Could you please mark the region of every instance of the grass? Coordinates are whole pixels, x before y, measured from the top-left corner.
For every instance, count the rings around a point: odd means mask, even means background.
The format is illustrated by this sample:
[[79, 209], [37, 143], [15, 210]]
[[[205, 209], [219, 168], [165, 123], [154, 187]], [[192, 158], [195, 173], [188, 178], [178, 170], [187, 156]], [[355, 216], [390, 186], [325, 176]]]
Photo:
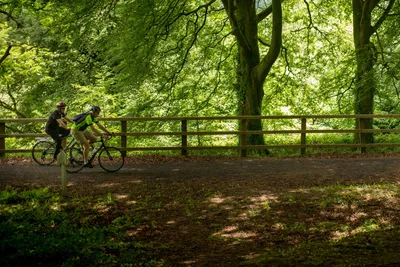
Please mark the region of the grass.
[[[175, 262], [164, 252], [183, 253], [176, 248], [186, 246], [179, 232], [172, 234], [172, 238], [141, 241], [135, 240], [130, 233], [135, 232], [144, 227], [161, 230], [162, 218], [172, 213], [174, 206], [185, 221], [182, 229], [195, 235], [201, 227], [206, 227], [208, 234], [197, 241], [199, 245], [212, 243], [220, 247], [226, 257], [230, 257], [227, 247], [251, 248], [258, 252], [252, 258], [238, 260], [242, 266], [287, 266], [291, 265], [306, 266], [322, 265], [329, 266], [394, 265], [400, 263], [400, 231], [398, 213], [398, 205], [400, 201], [400, 189], [396, 184], [379, 183], [370, 185], [332, 185], [283, 191], [268, 198], [264, 196], [255, 197], [236, 196], [224, 197], [224, 190], [213, 190], [208, 188], [196, 189], [187, 185], [169, 196], [164, 190], [171, 190], [167, 187], [142, 185], [148, 195], [122, 203], [110, 193], [98, 197], [90, 196], [64, 199], [56, 192], [46, 188], [24, 190], [8, 187], [0, 192], [0, 266], [122, 266], [174, 266]], [[167, 232], [169, 228], [165, 228], [163, 235], [171, 237]], [[242, 252], [236, 250], [231, 252], [238, 255]], [[127, 209], [129, 202], [133, 207]]]
[[148, 266], [156, 266], [161, 263], [153, 259], [146, 245], [131, 239], [127, 234], [128, 231], [137, 227], [141, 221], [140, 217], [131, 214], [115, 213], [105, 215], [104, 211], [113, 205], [114, 201], [110, 194], [101, 198], [88, 198], [76, 199], [66, 202], [58, 194], [46, 188], [23, 191], [19, 192], [13, 188], [9, 187], [0, 192], [0, 245], [1, 249], [0, 266]]
[[[264, 221], [271, 222], [276, 233], [271, 235], [271, 238], [279, 238], [283, 240], [291, 240], [293, 244], [267, 248], [265, 252], [251, 260], [242, 263], [242, 265], [261, 266], [287, 266], [291, 265], [310, 266], [394, 266], [400, 263], [400, 231], [398, 215], [398, 205], [400, 201], [400, 190], [398, 186], [393, 184], [377, 184], [373, 185], [349, 186], [331, 186], [298, 190], [297, 192], [282, 196], [284, 200], [274, 203], [271, 210], [289, 210], [289, 205], [293, 213], [291, 220], [284, 216], [258, 213]], [[260, 206], [260, 210], [264, 208]]]
[[[326, 133], [322, 134], [318, 133], [307, 133], [306, 143], [315, 145], [322, 144], [353, 144], [353, 133], [337, 133], [339, 134]], [[237, 146], [239, 141], [237, 136], [233, 135], [229, 136], [218, 136], [200, 136], [201, 142], [194, 136], [189, 136], [188, 146]], [[176, 146], [178, 147], [182, 144], [180, 138], [174, 137], [161, 136], [156, 138], [142, 137], [133, 141], [128, 139], [127, 147]], [[300, 144], [300, 134], [270, 134], [264, 135], [265, 145], [296, 145]], [[194, 156], [213, 156], [217, 155], [224, 156], [238, 156], [242, 152], [238, 149], [216, 150], [209, 149], [207, 150], [189, 150], [188, 154]], [[312, 148], [307, 148], [307, 155], [313, 155], [323, 153], [348, 153], [359, 154], [361, 149], [351, 148], [325, 148], [316, 147]], [[129, 151], [127, 155], [134, 156], [152, 155], [171, 156], [176, 156], [181, 154], [181, 150], [173, 150], [171, 151], [163, 150], [153, 151]], [[29, 148], [33, 146], [35, 139], [29, 142], [25, 139], [7, 138], [7, 142], [6, 146], [8, 149]], [[375, 143], [400, 143], [400, 134], [374, 134]], [[273, 157], [291, 156], [296, 156], [300, 154], [300, 149], [287, 149], [274, 148], [269, 149]], [[398, 147], [384, 147], [368, 148], [367, 152], [385, 153], [386, 152], [398, 152]], [[30, 153], [8, 153], [6, 157], [13, 157], [20, 155], [30, 157]], [[111, 141], [113, 146], [119, 146], [119, 138], [115, 138]], [[247, 154], [257, 156], [259, 153], [254, 153], [250, 150]]]

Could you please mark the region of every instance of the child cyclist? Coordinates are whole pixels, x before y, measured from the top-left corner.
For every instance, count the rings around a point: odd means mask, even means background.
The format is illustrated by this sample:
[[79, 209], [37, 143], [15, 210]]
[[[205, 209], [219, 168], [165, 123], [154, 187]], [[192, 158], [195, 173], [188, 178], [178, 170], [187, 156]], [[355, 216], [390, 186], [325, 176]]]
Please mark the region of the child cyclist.
[[[99, 106], [93, 106], [89, 111], [85, 113], [77, 120], [74, 119], [74, 125], [70, 128], [72, 129], [71, 134], [83, 147], [84, 157], [84, 166], [87, 167], [92, 168], [95, 166], [88, 162], [88, 156], [90, 148], [90, 143], [91, 143], [97, 140], [97, 136], [107, 137], [103, 135], [112, 135], [99, 121], [98, 117], [101, 110]], [[94, 127], [94, 123], [102, 130], [107, 134], [105, 134], [100, 132]], [[86, 130], [89, 125], [93, 132], [93, 133]]]

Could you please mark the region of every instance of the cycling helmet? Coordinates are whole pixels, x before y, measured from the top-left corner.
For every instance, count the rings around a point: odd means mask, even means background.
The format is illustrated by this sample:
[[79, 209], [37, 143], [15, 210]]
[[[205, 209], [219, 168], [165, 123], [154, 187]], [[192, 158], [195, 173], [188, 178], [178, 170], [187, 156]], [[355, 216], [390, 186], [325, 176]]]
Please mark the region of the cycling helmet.
[[67, 105], [63, 102], [61, 101], [57, 103], [56, 106], [57, 108], [66, 107]]
[[99, 106], [92, 106], [91, 111], [96, 112], [100, 112], [101, 110]]

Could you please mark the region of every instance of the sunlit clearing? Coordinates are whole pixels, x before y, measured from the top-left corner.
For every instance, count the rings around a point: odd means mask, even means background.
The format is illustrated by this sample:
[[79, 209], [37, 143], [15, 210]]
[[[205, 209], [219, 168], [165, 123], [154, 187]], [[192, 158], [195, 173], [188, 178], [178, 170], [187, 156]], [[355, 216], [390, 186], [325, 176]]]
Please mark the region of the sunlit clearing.
[[225, 239], [247, 239], [252, 238], [257, 236], [258, 235], [254, 232], [250, 232], [240, 231], [238, 226], [236, 225], [228, 225], [230, 226], [225, 226], [221, 231], [217, 232], [212, 235], [213, 237], [217, 237]]
[[129, 195], [114, 194], [114, 196], [118, 199], [123, 199], [128, 198]]
[[103, 183], [99, 185], [97, 185], [97, 187], [104, 188], [108, 188], [117, 186], [120, 184], [112, 183]]
[[359, 207], [357, 205], [347, 204], [341, 204], [337, 205], [333, 205], [334, 209], [339, 210], [357, 210]]
[[218, 204], [225, 203], [223, 202], [228, 201], [232, 199], [228, 197], [229, 198], [215, 197], [214, 197], [209, 200], [211, 203]]
[[130, 180], [132, 181], [128, 181], [127, 183], [134, 184], [144, 183], [143, 182], [142, 180]]
[[126, 232], [128, 236], [129, 236], [131, 237], [136, 235], [140, 233], [145, 227], [143, 226], [141, 227], [140, 227], [134, 230], [129, 230]]
[[336, 232], [332, 232], [331, 236], [332, 240], [336, 241], [340, 240], [349, 236], [351, 234], [347, 231], [342, 232], [338, 231], [334, 231]]
[[285, 230], [287, 228], [286, 224], [282, 223], [275, 223], [272, 227], [273, 230]]
[[214, 234], [212, 235], [215, 236], [224, 238], [241, 239], [247, 239], [258, 236], [257, 235], [257, 234], [253, 232], [250, 232], [238, 231], [238, 226], [230, 225], [232, 226], [227, 226], [222, 229], [221, 231]]
[[60, 207], [59, 203], [55, 203], [49, 207], [51, 208], [51, 209], [56, 211], [60, 211], [61, 210]]
[[222, 232], [227, 233], [232, 232], [237, 230], [239, 228], [236, 226], [227, 226], [223, 228], [222, 231]]
[[254, 237], [258, 236], [257, 235], [257, 234], [253, 232], [235, 232], [231, 233], [221, 234], [221, 236], [227, 238], [242, 239], [246, 239]]
[[264, 195], [266, 194], [262, 195], [258, 197], [254, 197], [250, 199], [252, 202], [259, 203], [263, 203], [267, 201], [277, 201], [278, 199], [279, 198], [275, 195]]
[[104, 207], [100, 209], [97, 211], [100, 213], [105, 213], [109, 212], [111, 208], [109, 207]]
[[353, 214], [350, 217], [350, 221], [353, 222], [359, 221], [360, 219], [369, 216], [366, 213], [362, 212], [357, 212]]

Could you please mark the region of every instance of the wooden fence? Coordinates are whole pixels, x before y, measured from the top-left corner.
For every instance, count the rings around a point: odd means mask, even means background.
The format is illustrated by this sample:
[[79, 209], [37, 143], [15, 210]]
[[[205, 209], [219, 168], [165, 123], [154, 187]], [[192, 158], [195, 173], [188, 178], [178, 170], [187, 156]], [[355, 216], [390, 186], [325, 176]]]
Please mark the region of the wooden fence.
[[[259, 149], [298, 149], [301, 156], [306, 153], [307, 148], [358, 148], [363, 153], [367, 147], [399, 147], [400, 143], [387, 143], [365, 144], [365, 135], [368, 133], [400, 133], [400, 129], [364, 129], [365, 119], [391, 118], [400, 119], [400, 114], [385, 115], [369, 114], [363, 115], [309, 115], [279, 116], [227, 116], [223, 117], [219, 116], [209, 117], [178, 117], [152, 118], [146, 117], [106, 118], [102, 118], [101, 121], [119, 122], [121, 131], [115, 134], [120, 137], [120, 147], [126, 156], [126, 151], [165, 150], [180, 150], [182, 155], [188, 155], [188, 151], [193, 150], [235, 150], [240, 151], [241, 156], [245, 157], [248, 150]], [[47, 136], [43, 133], [9, 133], [7, 124], [14, 123], [20, 124], [29, 123], [44, 123], [47, 119], [0, 119], [0, 156], [4, 157], [6, 153], [24, 153], [32, 151], [30, 147], [19, 149], [7, 149], [7, 144], [6, 140], [9, 138], [33, 138]], [[274, 134], [300, 134], [300, 142], [296, 144], [262, 145], [250, 145], [246, 144], [247, 136], [251, 134], [261, 134], [265, 135]], [[128, 132], [128, 123], [135, 122], [145, 122], [148, 121], [180, 121], [180, 131], [174, 132]], [[180, 136], [181, 142], [181, 146], [162, 146], [140, 147], [127, 147], [127, 139], [131, 137], [146, 136], [151, 137], [160, 135], [167, 136]], [[309, 144], [306, 142], [308, 133], [330, 134], [351, 133], [360, 135], [360, 143], [334, 144]], [[236, 146], [196, 146], [188, 143], [188, 136], [203, 136], [206, 135], [214, 136], [229, 135], [235, 135], [239, 138]], [[308, 128], [308, 121], [313, 121], [319, 119], [350, 119], [359, 120], [360, 129], [318, 129]], [[277, 130], [247, 131], [246, 126], [249, 120], [253, 120], [258, 119], [269, 122], [283, 120], [294, 120], [299, 129]], [[198, 131], [188, 128], [188, 123], [192, 121], [237, 121], [236, 125], [240, 125], [240, 130], [216, 131]]]

